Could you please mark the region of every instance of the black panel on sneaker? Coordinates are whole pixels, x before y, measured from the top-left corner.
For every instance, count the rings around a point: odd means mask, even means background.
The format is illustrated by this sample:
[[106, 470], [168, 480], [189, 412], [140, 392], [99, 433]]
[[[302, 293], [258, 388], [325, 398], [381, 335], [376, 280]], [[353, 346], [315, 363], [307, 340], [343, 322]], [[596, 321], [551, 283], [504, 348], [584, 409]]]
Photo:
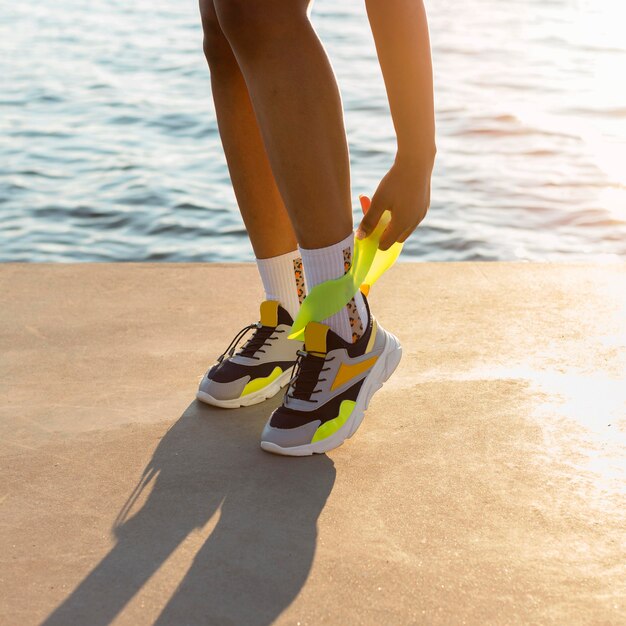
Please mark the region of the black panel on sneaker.
[[307, 412], [294, 410], [283, 405], [277, 408], [271, 416], [270, 423], [271, 427], [287, 429], [299, 427], [314, 420], [320, 420], [321, 424], [337, 417], [342, 400], [356, 400], [363, 381], [362, 379], [351, 387], [322, 405], [313, 412]]
[[273, 361], [252, 366], [239, 364], [230, 360], [224, 360], [221, 364], [217, 364], [210, 370], [208, 375], [210, 379], [216, 382], [229, 382], [249, 375], [252, 380], [261, 377], [266, 377], [270, 375], [276, 366], [280, 367], [284, 372], [294, 365], [294, 361]]
[[278, 325], [282, 325], [293, 326], [293, 320], [291, 316], [288, 311], [279, 305], [278, 308]]

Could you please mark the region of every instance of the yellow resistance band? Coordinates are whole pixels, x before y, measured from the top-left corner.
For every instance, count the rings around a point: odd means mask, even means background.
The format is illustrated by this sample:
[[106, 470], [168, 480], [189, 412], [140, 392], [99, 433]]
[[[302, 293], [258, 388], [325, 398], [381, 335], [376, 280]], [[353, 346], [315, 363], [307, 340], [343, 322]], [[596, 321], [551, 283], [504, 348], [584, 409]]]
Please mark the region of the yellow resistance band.
[[384, 251], [378, 248], [381, 236], [391, 220], [391, 215], [390, 211], [384, 211], [374, 231], [367, 237], [363, 239], [355, 239], [353, 262], [350, 270], [342, 277], [319, 284], [312, 289], [304, 300], [294, 322], [289, 338], [303, 340], [304, 330], [307, 324], [312, 321], [321, 321], [330, 317], [346, 306], [360, 288], [366, 294], [381, 275], [393, 265], [402, 250], [403, 244], [398, 242], [394, 243], [388, 250]]

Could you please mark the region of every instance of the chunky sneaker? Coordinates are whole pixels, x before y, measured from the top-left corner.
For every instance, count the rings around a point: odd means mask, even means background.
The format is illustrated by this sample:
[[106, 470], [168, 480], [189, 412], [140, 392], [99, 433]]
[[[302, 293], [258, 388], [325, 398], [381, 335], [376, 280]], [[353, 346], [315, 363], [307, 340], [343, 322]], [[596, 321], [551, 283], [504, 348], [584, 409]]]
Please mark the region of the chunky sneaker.
[[354, 343], [346, 342], [325, 325], [317, 322], [310, 322], [305, 329], [304, 351], [299, 351], [295, 374], [290, 382], [283, 404], [273, 412], [262, 433], [261, 446], [264, 450], [284, 455], [301, 456], [326, 452], [337, 447], [354, 434], [361, 423], [371, 398], [395, 370], [400, 360], [402, 351], [398, 339], [379, 325], [369, 312], [369, 307], [366, 302], [369, 320], [365, 333]]
[[[260, 322], [245, 327], [238, 333], [225, 351], [202, 379], [197, 394], [199, 400], [212, 405], [225, 408], [234, 408], [256, 404], [273, 396], [288, 383], [297, 359], [297, 352], [302, 346], [302, 342], [287, 339], [293, 322], [291, 316], [278, 302], [269, 300], [261, 303], [260, 310]], [[237, 346], [247, 332], [254, 329], [254, 335], [236, 352]]]

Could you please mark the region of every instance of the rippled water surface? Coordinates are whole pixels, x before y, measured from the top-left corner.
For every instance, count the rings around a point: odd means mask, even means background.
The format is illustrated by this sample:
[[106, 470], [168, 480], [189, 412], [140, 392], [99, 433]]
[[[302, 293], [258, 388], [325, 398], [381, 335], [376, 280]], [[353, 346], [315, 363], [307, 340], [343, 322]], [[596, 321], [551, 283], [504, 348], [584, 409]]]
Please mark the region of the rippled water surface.
[[[0, 26], [0, 261], [145, 260], [250, 260], [253, 256], [236, 207], [216, 127], [196, 5], [191, 1], [41, 0], [36, 3], [2, 3]], [[622, 0], [475, 0], [440, 0], [428, 3], [435, 70], [439, 154], [433, 182], [432, 207], [426, 220], [405, 246], [405, 257], [429, 260], [594, 259], [626, 259], [626, 37], [623, 30], [626, 14]], [[382, 81], [361, 0], [318, 0], [312, 16], [337, 72], [343, 97], [353, 166], [353, 194], [371, 192], [392, 162], [395, 144]]]

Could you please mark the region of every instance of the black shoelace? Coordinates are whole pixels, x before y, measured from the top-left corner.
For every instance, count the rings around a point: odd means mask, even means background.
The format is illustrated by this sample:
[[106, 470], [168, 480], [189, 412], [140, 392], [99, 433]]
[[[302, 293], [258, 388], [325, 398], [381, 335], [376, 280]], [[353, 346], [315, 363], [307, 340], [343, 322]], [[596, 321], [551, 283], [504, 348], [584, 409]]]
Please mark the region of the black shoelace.
[[264, 326], [259, 322], [259, 323], [249, 325], [240, 330], [224, 352], [218, 357], [217, 362], [221, 363], [225, 357], [231, 357], [234, 355], [238, 345], [245, 335], [252, 329], [256, 329], [252, 337], [248, 340], [237, 354], [241, 356], [245, 356], [260, 361], [260, 357], [256, 356], [257, 352], [265, 352], [264, 347], [271, 345], [270, 342], [279, 338], [271, 336], [275, 333], [282, 333], [286, 331], [278, 330], [274, 327]]
[[318, 400], [310, 399], [313, 394], [321, 392], [321, 390], [313, 390], [318, 382], [323, 382], [327, 379], [319, 377], [321, 373], [330, 369], [330, 367], [323, 367], [326, 363], [332, 361], [335, 357], [327, 359], [325, 353], [317, 353], [310, 351], [303, 351], [299, 350], [294, 369], [294, 374], [290, 380], [288, 385], [287, 398], [300, 399], [318, 403]]

